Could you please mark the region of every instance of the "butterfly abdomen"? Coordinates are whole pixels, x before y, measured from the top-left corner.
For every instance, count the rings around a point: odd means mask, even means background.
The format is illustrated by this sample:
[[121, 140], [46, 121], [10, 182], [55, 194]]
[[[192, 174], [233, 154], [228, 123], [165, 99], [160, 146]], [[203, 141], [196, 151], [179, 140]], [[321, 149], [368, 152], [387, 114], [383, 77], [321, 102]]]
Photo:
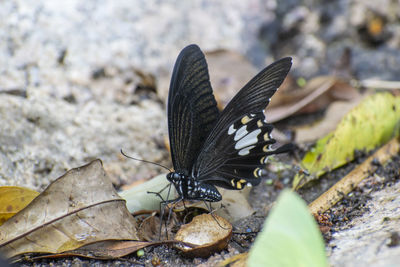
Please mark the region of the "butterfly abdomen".
[[212, 185], [202, 182], [197, 181], [196, 178], [182, 174], [182, 173], [171, 172], [167, 175], [167, 179], [174, 185], [178, 193], [182, 199], [193, 200], [203, 200], [213, 202], [221, 201], [222, 197], [216, 188]]
[[201, 200], [213, 202], [217, 202], [221, 200], [222, 200], [222, 196], [214, 186], [206, 183], [201, 182], [197, 182], [192, 178], [188, 179], [194, 181], [196, 185], [192, 187], [188, 187], [187, 198], [187, 199], [194, 200]]

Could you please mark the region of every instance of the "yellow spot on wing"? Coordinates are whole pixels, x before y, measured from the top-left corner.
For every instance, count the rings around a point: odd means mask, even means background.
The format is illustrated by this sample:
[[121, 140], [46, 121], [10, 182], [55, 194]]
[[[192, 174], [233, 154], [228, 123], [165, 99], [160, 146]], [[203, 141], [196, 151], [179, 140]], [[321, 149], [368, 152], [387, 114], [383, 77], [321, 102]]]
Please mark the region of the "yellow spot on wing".
[[261, 168], [256, 168], [253, 172], [254, 177], [258, 178], [259, 176], [258, 172], [260, 169]]
[[263, 150], [264, 152], [268, 152], [269, 150], [269, 145], [265, 145], [263, 148]]
[[247, 124], [248, 122], [252, 120], [252, 118], [249, 118], [247, 115], [245, 116], [241, 119], [241, 123], [243, 124]]
[[260, 120], [258, 120], [257, 123], [257, 125], [259, 128], [263, 126], [263, 122]]
[[237, 182], [236, 187], [238, 189], [242, 189], [242, 184], [239, 182]]

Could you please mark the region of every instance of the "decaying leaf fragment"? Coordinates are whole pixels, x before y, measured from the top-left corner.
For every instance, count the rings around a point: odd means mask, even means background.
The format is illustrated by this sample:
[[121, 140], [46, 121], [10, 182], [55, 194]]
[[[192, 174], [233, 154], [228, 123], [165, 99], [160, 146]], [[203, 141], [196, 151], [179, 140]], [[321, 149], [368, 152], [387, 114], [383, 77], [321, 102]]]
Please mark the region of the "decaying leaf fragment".
[[267, 117], [269, 122], [275, 122], [296, 114], [312, 113], [325, 108], [336, 99], [345, 100], [354, 99], [359, 97], [358, 91], [347, 83], [333, 76], [319, 76], [309, 81], [304, 88], [296, 90], [291, 90], [285, 93], [285, 90], [279, 90], [274, 98], [274, 100], [265, 111]]
[[103, 240], [137, 240], [136, 231], [136, 222], [125, 207], [125, 201], [119, 197], [103, 168], [100, 160], [95, 160], [87, 165], [70, 170], [52, 183], [26, 207], [3, 224], [0, 228], [0, 253], [8, 258], [21, 254], [30, 252], [43, 253], [58, 253], [75, 249], [84, 245]]
[[336, 101], [329, 105], [325, 113], [324, 118], [320, 121], [311, 125], [306, 126], [294, 127], [295, 133], [295, 143], [300, 143], [313, 142], [335, 130], [338, 124], [347, 113], [352, 109], [359, 104], [361, 99], [358, 98], [351, 101]]
[[191, 222], [185, 225], [181, 226], [175, 237], [176, 241], [192, 244], [197, 246], [193, 247], [189, 247], [178, 243], [177, 247], [185, 253], [185, 255], [193, 257], [207, 257], [213, 253], [217, 252], [223, 249], [227, 246], [232, 234], [232, 225], [227, 221], [221, 217], [211, 214], [203, 214], [193, 218]]
[[308, 170], [311, 175], [307, 177], [301, 174], [295, 176], [293, 183], [293, 188], [299, 188], [309, 181], [317, 178], [328, 171], [341, 166], [353, 160], [355, 150], [369, 151], [387, 142], [393, 137], [399, 135], [400, 119], [400, 97], [396, 97], [389, 93], [380, 93], [367, 97], [356, 107], [349, 112], [340, 122], [335, 131], [318, 140], [314, 148], [309, 151], [304, 157], [302, 161], [302, 167]]
[[21, 210], [33, 200], [39, 193], [33, 190], [26, 188], [14, 186], [4, 186], [0, 188], [0, 226], [6, 221], [17, 213]]
[[162, 244], [162, 242], [152, 242], [132, 241], [110, 240], [102, 241], [91, 244], [78, 248], [78, 249], [55, 254], [43, 255], [32, 257], [31, 260], [35, 260], [40, 259], [49, 258], [70, 257], [75, 256], [88, 258], [102, 260], [107, 260], [119, 258], [130, 254], [138, 250], [148, 246]]

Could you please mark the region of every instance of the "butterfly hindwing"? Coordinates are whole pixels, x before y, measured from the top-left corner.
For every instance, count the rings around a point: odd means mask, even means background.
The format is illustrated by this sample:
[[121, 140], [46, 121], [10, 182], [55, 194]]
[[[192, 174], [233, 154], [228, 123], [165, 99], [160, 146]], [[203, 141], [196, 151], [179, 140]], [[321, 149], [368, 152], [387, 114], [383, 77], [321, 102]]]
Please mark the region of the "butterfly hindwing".
[[256, 186], [260, 181], [260, 177], [264, 176], [264, 168], [267, 161], [267, 157], [271, 152], [269, 146], [276, 142], [271, 137], [272, 125], [268, 124], [264, 122], [264, 116], [261, 112], [257, 114], [248, 114], [236, 120], [228, 129], [225, 136], [217, 140], [215, 148], [219, 155], [212, 161], [209, 161], [209, 165], [205, 167], [210, 173], [199, 173], [199, 179], [229, 189], [242, 189], [245, 184], [249, 183]]
[[270, 97], [274, 94], [285, 78], [291, 66], [291, 58], [284, 58], [270, 65], [262, 71], [241, 89], [222, 112], [214, 127], [211, 131], [202, 148], [194, 166], [192, 173], [198, 180], [230, 189], [241, 189], [248, 183], [255, 185], [259, 183], [266, 163], [267, 156], [275, 152], [270, 150], [269, 145], [275, 142], [271, 137], [272, 125], [265, 122], [265, 117], [263, 111], [269, 103]]
[[171, 150], [171, 155], [175, 171], [187, 173], [192, 169], [193, 164], [196, 159], [205, 140], [214, 126], [219, 114], [209, 79], [208, 68], [204, 55], [197, 45], [190, 45], [182, 50], [177, 59], [172, 75], [168, 100], [168, 125]]

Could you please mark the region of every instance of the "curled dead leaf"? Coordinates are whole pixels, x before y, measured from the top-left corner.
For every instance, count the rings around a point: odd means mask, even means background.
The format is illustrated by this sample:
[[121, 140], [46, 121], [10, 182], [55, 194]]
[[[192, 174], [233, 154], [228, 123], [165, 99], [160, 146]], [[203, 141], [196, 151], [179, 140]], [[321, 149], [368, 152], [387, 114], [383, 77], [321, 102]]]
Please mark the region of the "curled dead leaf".
[[347, 83], [333, 76], [319, 76], [309, 81], [305, 87], [300, 90], [279, 90], [274, 98], [274, 105], [269, 105], [265, 112], [269, 122], [275, 122], [296, 114], [312, 113], [325, 108], [333, 101], [338, 99], [341, 100], [348, 100], [359, 97], [358, 91]]
[[175, 240], [190, 244], [197, 245], [196, 247], [190, 247], [181, 244], [177, 244], [176, 247], [185, 253], [185, 255], [192, 257], [207, 257], [211, 254], [223, 250], [227, 246], [232, 234], [232, 225], [220, 216], [209, 214], [204, 214], [197, 216], [189, 223], [182, 226], [175, 236]]
[[127, 209], [124, 200], [119, 197], [103, 168], [100, 160], [95, 160], [87, 165], [71, 170], [50, 184], [44, 191], [22, 210], [0, 226], [0, 253], [8, 258], [28, 252], [43, 253], [58, 253], [74, 249], [95, 242], [105, 240], [137, 240], [136, 229], [136, 222]]
[[44, 258], [49, 258], [70, 257], [75, 256], [103, 260], [114, 259], [126, 256], [138, 250], [148, 246], [162, 244], [159, 242], [152, 242], [132, 241], [110, 240], [106, 240], [87, 245], [82, 247], [75, 250], [67, 251], [62, 253], [47, 255], [43, 255], [32, 257], [31, 260], [43, 259]]
[[[163, 222], [161, 225], [160, 218], [154, 214], [144, 219], [140, 224], [138, 228], [138, 233], [140, 240], [151, 241], [165, 240], [169, 240], [173, 238], [173, 233], [172, 229], [176, 227], [177, 218], [176, 217], [176, 213], [172, 212], [168, 220], [168, 214], [164, 214], [164, 219], [169, 223], [167, 224]], [[161, 234], [160, 231], [160, 225], [161, 227]]]

